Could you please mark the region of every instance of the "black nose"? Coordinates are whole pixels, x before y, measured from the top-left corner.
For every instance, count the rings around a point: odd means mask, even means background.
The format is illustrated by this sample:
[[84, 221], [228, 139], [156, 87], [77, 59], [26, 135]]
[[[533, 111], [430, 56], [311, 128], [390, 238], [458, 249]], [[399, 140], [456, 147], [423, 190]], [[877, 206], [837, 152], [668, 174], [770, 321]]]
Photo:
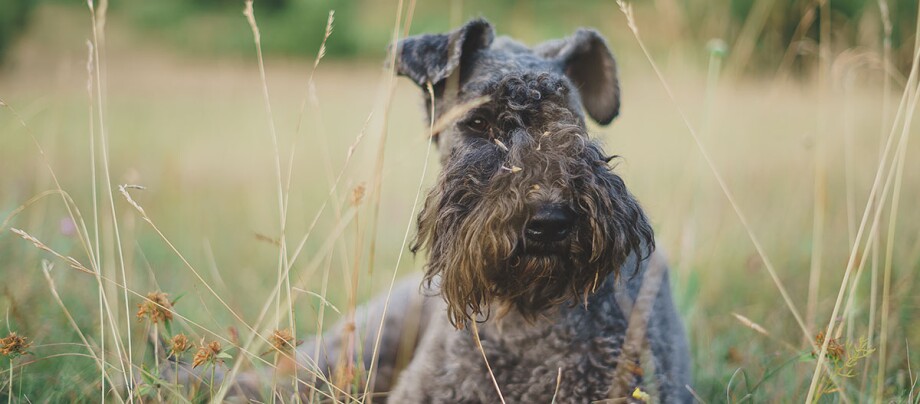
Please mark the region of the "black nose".
[[547, 204], [538, 208], [527, 224], [525, 230], [525, 235], [529, 240], [539, 242], [553, 242], [560, 241], [566, 238], [569, 234], [575, 219], [570, 210], [562, 206], [553, 204]]

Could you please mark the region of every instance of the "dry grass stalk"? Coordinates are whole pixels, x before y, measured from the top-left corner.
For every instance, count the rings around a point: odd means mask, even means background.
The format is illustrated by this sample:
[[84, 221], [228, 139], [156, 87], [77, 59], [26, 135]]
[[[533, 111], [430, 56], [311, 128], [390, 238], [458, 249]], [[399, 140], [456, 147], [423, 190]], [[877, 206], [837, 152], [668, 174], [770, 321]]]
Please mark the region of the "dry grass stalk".
[[257, 241], [265, 242], [272, 245], [279, 246], [281, 245], [281, 241], [279, 239], [260, 233], [254, 233], [254, 236]]
[[[252, 339], [257, 338], [265, 343], [270, 344], [270, 340], [258, 333], [256, 329], [242, 318], [237, 312], [233, 310], [225, 300], [220, 296], [191, 264], [185, 257], [160, 230], [153, 221], [146, 215], [142, 217], [151, 226], [161, 239], [165, 242], [172, 252], [178, 256], [183, 263], [221, 304], [242, 324], [252, 333]], [[172, 313], [177, 317], [207, 332], [217, 338], [229, 343], [229, 340], [199, 324], [177, 313]], [[252, 352], [248, 344], [239, 349], [241, 352], [246, 354], [250, 358], [261, 362], [274, 368], [275, 365], [263, 359], [259, 355]], [[298, 368], [301, 368], [313, 374], [322, 374], [314, 365], [313, 369], [308, 368], [298, 363]], [[109, 279], [102, 277], [108, 282], [114, 283], [119, 287], [123, 288], [140, 297], [145, 297], [138, 293], [131, 291], [124, 286], [117, 283]], [[303, 379], [297, 378], [297, 383], [303, 383]], [[242, 361], [236, 361], [235, 366], [242, 363]], [[127, 191], [128, 187], [124, 190], [130, 195]], [[328, 393], [324, 394], [328, 397]]]
[[746, 317], [736, 313], [731, 313], [737, 320], [747, 327], [765, 336], [770, 336], [766, 329]]
[[[364, 369], [363, 357], [358, 346], [362, 345], [355, 327], [358, 303], [358, 294], [361, 259], [363, 250], [363, 242], [365, 238], [360, 220], [356, 217], [354, 221], [354, 242], [352, 250], [354, 255], [351, 266], [351, 273], [345, 275], [350, 278], [350, 284], [347, 293], [346, 326], [343, 335], [345, 355], [341, 356], [340, 360], [345, 361], [338, 366], [341, 370], [337, 378], [336, 384], [347, 390], [356, 380], [360, 380], [357, 373]], [[364, 184], [359, 184], [352, 192], [350, 200], [352, 206], [357, 208], [364, 196]], [[347, 259], [342, 262], [348, 263]]]
[[459, 105], [454, 106], [439, 116], [437, 120], [432, 123], [429, 132], [429, 136], [433, 137], [437, 135], [441, 132], [455, 124], [456, 121], [472, 110], [490, 101], [490, 97], [486, 96], [481, 96]]
[[131, 206], [135, 208], [141, 215], [143, 219], [149, 221], [148, 217], [146, 213], [142, 207], [137, 203], [127, 191], [127, 189], [134, 189], [145, 190], [146, 188], [142, 186], [136, 185], [131, 185], [125, 184], [118, 187], [120, 192]]
[[[844, 345], [840, 343], [838, 338], [828, 338], [827, 343], [826, 356], [835, 360], [840, 360], [846, 356], [846, 350]], [[823, 345], [825, 342], [826, 335], [823, 330], [816, 335], [815, 340], [816, 345]], [[812, 351], [812, 356], [818, 356], [818, 352]]]
[[[311, 261], [306, 264], [301, 273], [296, 276], [298, 281], [296, 286], [292, 286], [292, 290], [305, 290], [305, 285], [311, 277], [312, 273], [319, 265], [333, 248], [336, 242], [354, 216], [355, 209], [351, 208], [345, 211], [343, 218], [329, 234], [324, 243], [312, 257]], [[357, 400], [351, 394], [338, 388], [333, 384], [329, 384], [322, 371], [309, 357], [301, 357], [308, 363], [295, 362], [298, 369], [302, 369], [308, 372], [310, 377], [315, 377], [325, 383], [337, 393], [343, 395], [350, 400]], [[270, 344], [269, 340], [258, 333], [250, 336], [241, 349], [248, 354], [256, 349], [251, 348], [256, 340]], [[285, 269], [286, 278], [302, 249], [302, 244], [292, 257]], [[265, 304], [262, 309], [255, 324], [261, 324], [266, 317], [270, 308], [270, 304]], [[319, 394], [332, 399], [330, 392], [318, 391]], [[282, 285], [279, 281], [275, 286], [274, 293], [278, 293]], [[270, 323], [275, 323], [278, 319], [277, 314]], [[271, 332], [271, 328], [264, 330], [265, 335]], [[298, 379], [298, 383], [306, 383], [302, 380]], [[293, 304], [293, 299], [289, 302], [284, 304]], [[285, 359], [293, 359], [287, 355]]]
[[490, 365], [479, 336], [479, 332], [476, 319], [470, 321], [472, 332], [476, 345], [479, 350], [481, 354], [492, 382], [499, 396], [501, 403], [504, 404], [506, 403], [496, 378], [492, 369]]
[[280, 330], [275, 330], [270, 338], [271, 344], [273, 349], [280, 352], [285, 352], [293, 355], [296, 348], [303, 342], [297, 339], [296, 341], [291, 329], [278, 329]]
[[788, 342], [776, 337], [771, 334], [763, 327], [757, 323], [752, 321], [746, 317], [736, 313], [731, 313], [735, 318], [745, 326], [761, 334], [782, 345], [786, 348], [791, 352], [799, 352], [800, 350]]
[[[373, 235], [377, 235], [377, 228], [379, 221], [386, 144], [388, 136], [389, 116], [390, 109], [396, 88], [396, 61], [400, 36], [400, 22], [403, 22], [403, 36], [407, 36], [414, 12], [415, 1], [411, 0], [408, 12], [404, 22], [402, 17], [403, 9], [403, 0], [399, 0], [391, 38], [391, 45], [387, 56], [386, 73], [387, 80], [385, 97], [383, 101], [383, 120], [380, 130], [380, 140], [378, 144], [372, 186], [373, 191], [371, 201], [372, 209], [369, 228], [368, 232]], [[375, 267], [377, 241], [376, 237], [371, 237], [368, 249], [368, 272], [372, 274]], [[365, 396], [367, 394], [372, 374], [370, 374], [364, 392]], [[395, 271], [391, 283], [390, 292], [395, 282]]]
[[[101, 268], [100, 246], [99, 203], [97, 184], [96, 136], [94, 107], [95, 103], [94, 78], [95, 47], [92, 41], [86, 40], [87, 51], [86, 74], [87, 72], [86, 88], [88, 99], [88, 117], [90, 152], [90, 164], [93, 223], [95, 227], [94, 242], [96, 257], [91, 259], [96, 268]], [[97, 276], [97, 294], [100, 311], [99, 322], [99, 335], [103, 336], [101, 343], [100, 362], [105, 364], [105, 320], [103, 304], [106, 300], [104, 286]], [[100, 366], [101, 377], [100, 394], [103, 401], [106, 393], [106, 374], [104, 366]], [[89, 233], [85, 231], [86, 237], [89, 243]]]
[[[889, 320], [889, 313], [891, 301], [891, 282], [894, 233], [893, 226], [889, 226], [888, 241], [886, 245], [885, 266], [883, 270], [880, 329], [879, 333], [878, 362], [876, 377], [875, 400], [881, 403], [884, 390], [884, 385], [887, 363], [887, 344]], [[884, 68], [883, 91], [883, 100], [881, 122], [881, 130], [883, 135], [888, 125], [889, 105], [889, 96], [891, 89], [891, 41], [893, 28], [890, 17], [890, 11], [886, 0], [877, 0], [884, 29], [883, 46], [883, 64]]]
[[[370, 389], [370, 383], [373, 379], [373, 373], [379, 350], [380, 341], [383, 334], [383, 327], [386, 320], [386, 313], [389, 306], [391, 294], [396, 281], [397, 273], [408, 244], [410, 235], [423, 190], [423, 185], [428, 171], [431, 151], [434, 147], [429, 144], [426, 148], [422, 170], [418, 183], [409, 216], [407, 220], [403, 238], [401, 242], [398, 255], [390, 277], [390, 282], [386, 294], [382, 318], [376, 332], [376, 336], [372, 353], [372, 359], [369, 365], [370, 371], [362, 395], [366, 397]], [[430, 102], [429, 116], [430, 116], [428, 141], [432, 142], [435, 122], [435, 97], [433, 83], [429, 82], [426, 85]], [[376, 234], [377, 212], [374, 218], [371, 234]], [[379, 191], [376, 201], [375, 212], [379, 211]], [[373, 247], [369, 257], [373, 258]], [[411, 8], [414, 8], [414, 1]], [[395, 45], [394, 48], [394, 58], [395, 56]]]
[[[882, 178], [893, 143], [895, 131], [897, 125], [893, 125], [886, 144], [866, 205], [853, 248], [850, 253], [845, 272], [829, 322], [827, 329], [828, 334], [834, 334], [837, 318], [855, 262], [866, 225], [878, 192], [879, 184], [883, 182]], [[914, 57], [907, 85], [904, 90], [895, 120], [896, 123], [900, 121], [900, 117], [905, 114], [898, 149], [902, 147], [908, 138], [909, 130], [920, 93], [916, 87], [918, 79], [918, 68], [920, 64], [920, 30], [916, 31]], [[806, 400], [812, 403], [818, 390], [820, 376], [824, 365], [829, 339], [827, 339], [821, 348]], [[889, 168], [889, 177], [885, 180], [886, 190], [881, 193], [883, 199], [887, 192], [887, 185], [890, 184], [891, 172]], [[880, 201], [877, 208], [876, 218], [884, 204]], [[828, 375], [834, 376], [828, 369]]]
[[[260, 78], [262, 89], [263, 102], [268, 122], [274, 154], [274, 164], [277, 189], [277, 198], [279, 214], [279, 223], [281, 231], [277, 270], [279, 281], [283, 281], [287, 287], [288, 296], [292, 295], [290, 287], [289, 279], [282, 279], [288, 259], [285, 237], [287, 211], [286, 198], [284, 189], [280, 155], [280, 149], [268, 87], [262, 48], [260, 31], [254, 13], [253, 0], [246, 0], [243, 12], [251, 29], [255, 46]], [[280, 313], [281, 307], [281, 292], [274, 295], [276, 313]], [[236, 362], [229, 376], [233, 377], [239, 368], [240, 361]], [[216, 399], [222, 399], [227, 390], [222, 389]], [[293, 323], [293, 307], [288, 307], [291, 322]]]
[[[324, 294], [320, 295], [304, 290], [305, 284], [310, 278], [313, 272], [332, 249], [337, 240], [354, 217], [357, 210], [353, 207], [347, 210], [318, 251], [297, 277], [298, 281], [297, 286], [292, 286], [290, 290], [303, 292], [319, 297], [326, 302], [323, 307], [328, 305], [338, 312], [336, 308], [325, 301]], [[310, 357], [300, 358], [305, 359], [307, 363], [301, 363], [294, 360], [292, 356], [284, 354], [284, 359], [295, 365], [297, 369], [302, 369], [308, 372], [310, 378], [322, 381], [334, 391], [330, 392], [314, 390], [318, 393], [328, 398], [333, 398], [332, 394], [344, 395], [348, 400], [357, 400], [349, 392], [342, 389], [327, 380], [322, 371]], [[314, 222], [286, 265], [283, 279], [287, 279], [294, 263], [302, 252], [308, 237], [319, 216], [314, 216]], [[254, 334], [244, 343], [242, 350], [250, 351], [257, 338], [271, 345], [271, 341], [263, 337], [261, 333]], [[254, 324], [260, 324], [265, 320], [269, 310], [271, 301], [267, 301]], [[271, 295], [277, 294], [282, 286], [281, 278], [275, 286]], [[295, 373], [295, 379], [298, 383], [310, 386], [314, 384], [303, 381]], [[284, 305], [293, 305], [295, 297], [289, 296]], [[279, 318], [277, 313], [269, 324], [275, 324]], [[326, 278], [324, 277], [323, 285], [326, 286]], [[270, 330], [265, 330], [266, 334]]]
[[683, 386], [686, 388], [696, 401], [697, 402], [702, 404], [706, 404], [706, 402], [691, 386], [687, 385]]
[[[81, 224], [80, 228], [82, 233], [78, 239], [90, 260], [94, 264], [93, 268], [99, 267], [96, 264], [97, 255], [89, 245], [89, 239], [85, 224], [82, 215], [70, 196], [62, 187], [56, 173], [46, 155], [44, 149], [38, 141], [30, 126], [26, 122], [24, 118], [9, 104], [0, 100], [0, 107], [7, 108], [12, 114], [16, 120], [25, 131], [36, 148], [55, 185], [55, 190], [50, 192], [55, 192], [59, 194], [70, 219], [75, 223]], [[23, 206], [27, 206], [34, 202], [40, 196], [36, 196]], [[7, 225], [9, 218], [19, 211], [15, 211], [5, 221], [3, 226]]]
[[555, 387], [554, 392], [551, 403], [555, 404], [558, 393], [561, 385], [562, 369], [560, 366], [557, 370], [556, 384]]
[[[334, 10], [330, 10], [326, 25], [326, 29], [307, 81], [306, 91], [301, 102], [296, 129], [294, 133], [295, 137], [291, 149], [290, 160], [288, 165], [287, 186], [287, 192], [285, 196], [284, 208], [287, 209], [290, 195], [290, 189], [293, 177], [294, 161], [294, 151], [295, 151], [303, 123], [308, 100], [318, 108], [319, 102], [314, 81], [314, 77], [319, 64], [326, 52], [326, 43], [333, 32], [334, 16]], [[324, 200], [310, 227], [304, 239], [312, 232], [313, 227], [320, 216], [327, 206], [328, 200]], [[345, 170], [343, 167], [333, 185], [329, 196], [335, 195], [335, 189]], [[349, 156], [347, 157], [345, 166], [347, 167], [350, 156], [353, 152], [353, 148], [357, 146], [357, 141], [349, 150]], [[324, 131], [320, 131], [318, 137], [324, 141], [326, 137]], [[322, 127], [322, 117], [318, 114], [316, 121]], [[289, 280], [286, 280], [286, 286], [290, 289]], [[328, 156], [325, 160], [329, 169]], [[359, 137], [363, 136], [363, 130]], [[321, 143], [325, 146], [325, 141]], [[288, 264], [290, 265], [290, 258]]]
[[313, 82], [312, 77], [319, 63], [326, 54], [326, 44], [333, 31], [333, 26], [335, 18], [334, 16], [335, 10], [330, 10], [328, 15], [324, 36], [319, 49], [315, 60], [313, 66], [313, 72], [311, 72], [311, 78], [310, 82]]
[[[98, 12], [95, 7], [92, 0], [88, 0], [87, 4], [92, 24], [92, 45], [93, 61], [96, 67], [93, 71], [94, 75], [96, 110], [99, 126], [100, 145], [102, 153], [102, 164], [106, 194], [109, 206], [109, 210], [121, 278], [127, 282], [127, 272], [119, 223], [114, 200], [113, 183], [111, 175], [108, 147], [108, 135], [106, 130], [103, 103], [103, 65], [100, 55], [101, 49], [104, 45], [104, 31], [108, 4], [107, 0], [102, 0]], [[127, 338], [127, 352], [123, 353], [122, 367], [127, 369], [124, 375], [126, 385], [134, 386], [134, 367], [131, 361], [133, 357], [132, 327], [130, 316], [131, 309], [126, 288], [123, 292], [123, 299]], [[123, 339], [119, 329], [113, 327], [113, 335], [117, 348]], [[102, 266], [97, 264], [101, 261], [94, 261], [97, 265], [97, 273], [102, 276]], [[98, 242], [97, 242], [96, 258], [101, 260]], [[130, 399], [134, 396], [134, 390], [129, 388], [128, 395]], [[96, 232], [98, 238], [100, 226], [98, 220]], [[105, 307], [111, 318], [111, 308]], [[94, 175], [93, 182], [97, 181]]]
[[757, 45], [757, 40], [761, 35], [766, 22], [770, 16], [772, 8], [776, 2], [772, 0], [755, 0], [750, 11], [732, 48], [727, 65], [729, 70], [732, 75], [737, 75], [743, 72], [747, 65]]
[[94, 275], [96, 274], [71, 256], [66, 256], [55, 251], [33, 236], [22, 230], [21, 229], [11, 228], [10, 231], [27, 241], [31, 242], [36, 248], [50, 253], [68, 263], [69, 266], [80, 271], [89, 274]]
[[808, 293], [806, 301], [806, 316], [808, 329], [813, 329], [817, 311], [821, 277], [823, 267], [824, 235], [825, 221], [827, 206], [827, 176], [825, 120], [826, 112], [822, 106], [819, 121], [819, 130], [816, 139], [816, 144], [813, 151], [815, 161], [814, 168], [812, 239], [811, 257], [809, 268], [809, 274]]
[[[90, 343], [64, 303], [59, 294], [53, 280], [49, 274], [53, 266], [50, 262], [43, 260], [42, 265], [42, 271], [53, 297], [55, 301], [62, 310], [69, 323], [91, 356], [98, 367], [101, 375], [102, 382], [110, 385], [114, 385], [105, 368], [106, 363], [103, 356], [97, 356], [96, 349], [102, 350], [98, 347]], [[119, 402], [125, 402], [120, 393], [116, 391], [114, 393]], [[107, 305], [102, 307], [108, 307]]]
[[[174, 254], [182, 261], [186, 268], [190, 270], [201, 283], [223, 306], [226, 309], [241, 323], [254, 333], [257, 334], [256, 329], [243, 319], [211, 286], [191, 264], [186, 258], [162, 232], [156, 224], [145, 213], [142, 207], [135, 202], [131, 203], [142, 215], [142, 219], [148, 223], [162, 240], [163, 240]], [[125, 197], [129, 199], [129, 203], [134, 200], [130, 198], [130, 193], [126, 190], [130, 187], [119, 187]], [[127, 290], [129, 289], [122, 285], [117, 285]], [[267, 343], [270, 342], [265, 338], [262, 339]]]
[[746, 217], [741, 210], [722, 175], [699, 138], [697, 133], [686, 114], [680, 106], [670, 86], [642, 40], [635, 22], [632, 5], [623, 0], [616, 0], [621, 12], [626, 16], [627, 24], [637, 41], [672, 103], [679, 114], [684, 124], [719, 185], [749, 237], [773, 282], [782, 296], [785, 304], [796, 320], [804, 336], [808, 337], [809, 333], [803, 319], [778, 275], [772, 263], [767, 256], [765, 250], [753, 230]]
[[[173, 311], [172, 313], [174, 317], [208, 334], [219, 342], [222, 342], [237, 347], [237, 344], [231, 339], [226, 337], [221, 333], [216, 332], [189, 318], [184, 316], [177, 312]], [[242, 354], [246, 355], [251, 359], [269, 367], [274, 367], [274, 364], [262, 358], [257, 354], [244, 348], [238, 348]], [[103, 277], [102, 279], [120, 288], [124, 288], [133, 295], [142, 298], [146, 298], [145, 296], [118, 283], [110, 279]], [[268, 343], [269, 341], [266, 337], [264, 340]]]
[[775, 76], [774, 82], [783, 82], [789, 74], [791, 64], [799, 53], [799, 48], [802, 39], [811, 27], [816, 15], [815, 10], [819, 2], [810, 2], [804, 12], [791, 38], [790, 43], [783, 55]]
[[[109, 379], [109, 375], [105, 373], [103, 363], [100, 357], [96, 356], [97, 347], [91, 344], [82, 332], [58, 294], [50, 275], [51, 265], [45, 263], [44, 273], [53, 295], [60, 306], [64, 311], [70, 323], [94, 358], [109, 385], [114, 385]], [[95, 276], [101, 281], [105, 281], [134, 295], [142, 298], [146, 297], [109, 278], [91, 271], [74, 259], [62, 255], [49, 248], [34, 237], [19, 229], [10, 229], [15, 233], [26, 240], [32, 242], [39, 248], [49, 252], [71, 264], [77, 263], [74, 268]], [[212, 331], [198, 323], [177, 313], [171, 312], [168, 313], [212, 335], [216, 338], [228, 341], [219, 334]], [[144, 217], [163, 239], [193, 272], [195, 271], [184, 257], [159, 230], [149, 218]], [[265, 365], [273, 367], [273, 364], [262, 359], [257, 354], [241, 348], [241, 352], [256, 360], [261, 362]], [[117, 336], [114, 321], [109, 321], [109, 326], [113, 328], [112, 333]], [[105, 300], [101, 306], [108, 311], [109, 303]], [[297, 379], [297, 383], [304, 383], [304, 380]], [[121, 350], [120, 345], [116, 343], [116, 349]], [[271, 343], [267, 338], [262, 338], [265, 342]], [[128, 186], [124, 189], [139, 187]], [[248, 324], [238, 318], [244, 325]], [[235, 313], [227, 306], [231, 313]], [[123, 402], [120, 396], [118, 401]], [[216, 296], [219, 300], [221, 296]], [[328, 393], [323, 394], [328, 397]]]
[[60, 192], [56, 190], [47, 190], [42, 192], [35, 195], [25, 202], [16, 208], [12, 210], [0, 224], [0, 232], [4, 231], [14, 218], [31, 206], [36, 203], [40, 200], [52, 195], [58, 194]]
[[[367, 117], [361, 130], [347, 152], [344, 164], [332, 184], [326, 197], [311, 222], [306, 233], [301, 240], [293, 255], [284, 269], [285, 273], [285, 281], [288, 282], [288, 276], [294, 262], [299, 255], [316, 225], [328, 205], [330, 198], [334, 196], [337, 188], [346, 170], [350, 164], [352, 157], [365, 134], [373, 113]], [[296, 133], [299, 134], [301, 128], [308, 98], [315, 105], [319, 104], [314, 81], [314, 76], [320, 62], [325, 55], [326, 43], [333, 32], [334, 16], [334, 10], [330, 10], [326, 25], [325, 33], [307, 83], [307, 90], [301, 104]], [[319, 324], [318, 329], [322, 329], [322, 322], [325, 305], [320, 308]], [[328, 266], [323, 283], [323, 296], [325, 295], [326, 281], [328, 277]], [[336, 219], [341, 221], [341, 213], [336, 204]], [[288, 283], [289, 291], [298, 290], [306, 292], [302, 289], [290, 287]], [[292, 305], [295, 298], [289, 294], [289, 299]], [[289, 171], [288, 180], [290, 185], [292, 175]], [[263, 311], [258, 322], [262, 321], [265, 311]], [[292, 159], [289, 169], [293, 169], [293, 152]], [[324, 297], [320, 296], [321, 300], [329, 304]], [[329, 168], [328, 158], [326, 158], [327, 168]], [[316, 122], [322, 122], [319, 116]], [[311, 403], [314, 395], [311, 391]], [[314, 357], [319, 356], [318, 351]], [[321, 344], [316, 344], [318, 349]], [[314, 371], [314, 382], [316, 380]], [[276, 287], [280, 288], [280, 284]]]
[[649, 319], [657, 296], [665, 275], [667, 268], [660, 254], [654, 254], [650, 258], [635, 302], [631, 302], [628, 298], [617, 301], [624, 313], [629, 313], [628, 323], [621, 351], [617, 360], [618, 365], [614, 371], [609, 399], [615, 399], [626, 396], [630, 393], [630, 388], [635, 387], [637, 373], [633, 364], [638, 360], [643, 350], [647, 349], [645, 337]]
[[[253, 0], [246, 0], [243, 13], [251, 29], [255, 46], [263, 97], [263, 101], [268, 122], [274, 153], [274, 164], [277, 189], [277, 198], [279, 215], [280, 237], [280, 247], [278, 253], [277, 273], [279, 282], [283, 282], [286, 288], [289, 303], [293, 301], [290, 280], [286, 275], [289, 260], [286, 241], [287, 209], [287, 197], [285, 193], [281, 162], [279, 142], [275, 124], [265, 70], [260, 31], [255, 16], [253, 6]], [[274, 298], [276, 317], [280, 317], [282, 297], [280, 291], [269, 298]], [[292, 302], [287, 308], [287, 312], [290, 326], [294, 328], [294, 312]], [[229, 374], [230, 378], [234, 377], [242, 362], [237, 360]], [[227, 391], [227, 387], [222, 387], [218, 394], [217, 400], [222, 400]], [[331, 27], [332, 15], [330, 15], [326, 30], [327, 35], [331, 35]]]

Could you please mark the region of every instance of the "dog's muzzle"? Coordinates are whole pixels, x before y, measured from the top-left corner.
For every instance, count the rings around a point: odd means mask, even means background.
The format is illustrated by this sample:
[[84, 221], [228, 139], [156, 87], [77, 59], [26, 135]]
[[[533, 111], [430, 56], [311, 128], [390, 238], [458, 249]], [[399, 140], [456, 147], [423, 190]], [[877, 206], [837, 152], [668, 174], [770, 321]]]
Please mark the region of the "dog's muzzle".
[[565, 206], [557, 204], [542, 204], [534, 210], [533, 214], [525, 225], [524, 233], [528, 252], [539, 254], [550, 254], [563, 252], [565, 244], [575, 225], [575, 214]]

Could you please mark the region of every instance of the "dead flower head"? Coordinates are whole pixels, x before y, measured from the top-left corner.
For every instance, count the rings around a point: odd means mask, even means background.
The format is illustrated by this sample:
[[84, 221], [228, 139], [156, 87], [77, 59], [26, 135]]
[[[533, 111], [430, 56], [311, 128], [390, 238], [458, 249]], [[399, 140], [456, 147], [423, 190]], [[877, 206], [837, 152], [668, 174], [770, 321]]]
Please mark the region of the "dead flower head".
[[189, 350], [193, 348], [193, 344], [189, 340], [186, 335], [182, 334], [177, 334], [171, 339], [170, 344], [170, 355], [177, 358]]
[[173, 320], [172, 305], [168, 298], [168, 294], [158, 291], [148, 293], [146, 300], [139, 304], [136, 316], [140, 320], [147, 318], [151, 323], [156, 324], [160, 322], [167, 322]]
[[279, 330], [274, 331], [270, 339], [273, 349], [282, 352], [292, 352], [296, 346], [300, 345], [303, 341], [296, 341], [296, 344], [291, 329]]
[[228, 354], [222, 352], [222, 348], [219, 341], [213, 341], [207, 344], [206, 345], [202, 339], [201, 345], [194, 357], [192, 364], [193, 368], [197, 367], [203, 364], [211, 364], [222, 363], [222, 359], [231, 358]]
[[362, 201], [364, 197], [366, 192], [366, 188], [363, 183], [357, 185], [352, 191], [351, 199], [350, 201], [353, 206], [358, 206]]
[[[828, 357], [834, 360], [838, 360], [843, 359], [846, 354], [846, 350], [844, 345], [840, 344], [838, 340], [834, 338], [830, 338], [828, 342], [827, 349], [827, 357]], [[816, 335], [815, 339], [816, 345], [820, 347], [823, 346], [825, 338], [825, 332], [821, 331]], [[818, 352], [813, 352], [812, 355], [817, 356]]]
[[31, 346], [31, 344], [26, 337], [20, 336], [15, 332], [10, 332], [8, 336], [4, 338], [0, 338], [0, 356], [5, 356], [11, 359], [30, 353], [26, 350]]

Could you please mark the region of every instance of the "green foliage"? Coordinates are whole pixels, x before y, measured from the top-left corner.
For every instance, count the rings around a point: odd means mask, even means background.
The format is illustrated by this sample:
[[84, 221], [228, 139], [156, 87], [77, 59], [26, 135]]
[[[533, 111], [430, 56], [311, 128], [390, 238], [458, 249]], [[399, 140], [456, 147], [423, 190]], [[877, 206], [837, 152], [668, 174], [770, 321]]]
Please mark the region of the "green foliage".
[[[702, 50], [711, 39], [719, 38], [727, 42], [729, 54], [741, 43], [752, 41], [752, 52], [735, 61], [749, 71], [773, 71], [782, 64], [802, 70], [815, 60], [822, 16], [815, 2], [792, 0], [731, 0], [725, 3], [701, 0], [649, 2], [634, 1], [642, 27], [661, 27], [652, 38], [652, 48], [664, 50], [679, 44]], [[397, 8], [395, 1], [271, 0], [257, 0], [254, 5], [262, 36], [263, 51], [267, 54], [314, 56], [322, 40], [329, 11], [335, 10], [335, 32], [329, 40], [326, 53], [331, 57], [366, 57], [379, 59], [388, 45]], [[577, 26], [593, 26], [605, 31], [619, 29], [622, 17], [612, 1], [594, 0], [579, 1], [576, 8], [570, 3], [544, 0], [499, 2], [483, 0], [468, 0], [460, 2], [420, 2], [414, 7], [411, 33], [443, 31], [469, 18], [484, 16], [500, 27], [501, 32], [528, 42], [567, 35]], [[250, 55], [253, 46], [251, 33], [241, 14], [243, 2], [235, 0], [126, 0], [111, 4], [113, 11], [127, 14], [134, 25], [152, 32], [197, 54], [221, 54]], [[860, 46], [879, 49], [886, 34], [878, 1], [840, 0], [830, 2], [831, 29], [836, 50]], [[909, 64], [918, 3], [914, 0], [891, 0], [886, 2], [891, 20], [891, 41], [894, 62], [904, 70]], [[747, 24], [754, 29], [741, 37]], [[616, 45], [617, 35], [609, 38]]]
[[18, 35], [22, 33], [26, 27], [29, 16], [35, 5], [38, 0], [4, 0], [0, 2], [0, 62], [2, 62], [12, 43]]
[[[151, 369], [146, 364], [142, 366], [140, 374], [143, 382], [138, 385], [137, 392], [142, 398], [151, 399], [155, 399], [157, 393], [161, 387], [171, 385], [171, 383], [161, 378], [155, 368]], [[179, 386], [171, 386], [177, 388]]]
[[[827, 366], [832, 369], [837, 378], [842, 379], [851, 379], [858, 376], [861, 369], [858, 365], [865, 359], [870, 357], [876, 348], [869, 346], [867, 337], [860, 337], [857, 342], [846, 342], [845, 347], [841, 346], [841, 350], [839, 354], [831, 354], [829, 351], [827, 357], [828, 362]], [[838, 388], [829, 377], [822, 375], [820, 384], [817, 391], [817, 397], [820, 397], [838, 392]], [[832, 344], [835, 343], [832, 339]]]
[[[267, 54], [314, 56], [322, 42], [329, 12], [335, 10], [334, 34], [329, 38], [326, 55], [330, 57], [381, 57], [386, 50], [392, 33], [392, 22], [396, 16], [397, 2], [368, 0], [348, 1], [318, 0], [256, 0], [253, 5], [261, 33], [263, 51]], [[253, 49], [252, 34], [242, 15], [243, 2], [223, 0], [127, 0], [111, 4], [113, 12], [127, 14], [132, 24], [197, 54], [219, 54], [250, 55]], [[462, 7], [453, 9], [450, 2], [418, 3], [413, 11], [411, 33], [443, 31], [460, 21], [485, 15], [505, 33], [513, 32], [516, 37], [527, 40], [568, 35], [579, 25], [602, 27], [618, 15], [614, 3], [597, 0], [582, 1], [576, 9], [563, 3], [544, 0], [523, 3], [470, 0], [462, 2]]]
[[[249, 55], [253, 50], [252, 33], [242, 14], [243, 1], [205, 0], [188, 1], [180, 0], [128, 0], [113, 4], [112, 12], [127, 15], [132, 24], [157, 36], [196, 54], [216, 54]], [[268, 0], [256, 2], [254, 6], [262, 38], [262, 48], [265, 53], [308, 56], [316, 54], [324, 35], [329, 11], [334, 9], [336, 14], [335, 35], [329, 39], [328, 54], [335, 56], [354, 56], [359, 50], [358, 35], [364, 34], [355, 29], [356, 22], [354, 14], [359, 3], [352, 2]]]
[[[800, 53], [815, 53], [815, 48], [809, 49], [809, 45], [816, 45], [820, 38], [820, 28], [823, 17], [817, 2], [790, 0], [779, 0], [766, 7], [763, 28], [755, 43], [755, 50], [749, 64], [755, 70], [763, 66], [775, 67], [789, 50]], [[879, 48], [885, 35], [879, 2], [862, 0], [836, 0], [829, 3], [830, 28], [834, 44], [846, 48], [860, 45]], [[892, 27], [891, 43], [895, 53], [895, 63], [905, 68], [910, 66], [910, 48], [916, 23], [917, 0], [889, 0], [884, 2], [889, 9], [889, 16]], [[739, 33], [746, 22], [758, 18], [757, 4], [766, 0], [730, 0], [731, 33]], [[860, 37], [871, 38], [874, 43], [860, 43]]]

